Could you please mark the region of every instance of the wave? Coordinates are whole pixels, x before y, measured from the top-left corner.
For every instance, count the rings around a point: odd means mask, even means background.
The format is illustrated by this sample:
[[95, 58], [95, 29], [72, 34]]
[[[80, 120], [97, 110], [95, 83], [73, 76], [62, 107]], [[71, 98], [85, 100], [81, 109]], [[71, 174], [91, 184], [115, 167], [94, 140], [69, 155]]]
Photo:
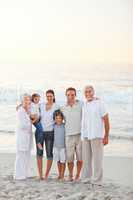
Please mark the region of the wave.
[[[97, 94], [97, 95], [101, 97], [99, 98], [103, 97], [106, 102], [109, 103], [119, 104], [120, 103], [124, 104], [131, 103], [133, 102], [133, 91], [131, 86], [128, 86], [128, 88], [126, 91], [126, 96], [125, 93], [125, 88], [121, 89], [121, 83], [118, 89], [115, 85], [115, 88], [111, 88], [111, 86], [106, 88], [101, 88], [100, 90], [96, 88]], [[34, 92], [30, 89], [23, 89], [17, 90], [17, 87], [16, 89], [4, 88], [0, 87], [0, 102], [3, 103], [15, 103], [19, 101], [20, 101], [20, 97], [22, 93], [28, 92], [31, 94]], [[61, 94], [64, 94], [64, 91], [61, 90], [56, 92], [57, 99], [59, 99], [65, 101], [64, 96]], [[37, 90], [36, 92], [40, 94], [42, 97], [43, 99], [43, 90]], [[78, 97], [82, 96], [82, 91], [77, 89]]]
[[[124, 135], [116, 135], [110, 134], [110, 139], [113, 140], [128, 140], [133, 141], [133, 136], [127, 135], [122, 136]], [[9, 130], [0, 130], [1, 135], [2, 133], [5, 134], [15, 134], [15, 131]]]
[[124, 135], [114, 135], [110, 134], [110, 139], [123, 140], [128, 140], [133, 141], [133, 136], [128, 135], [122, 136]]
[[12, 134], [16, 132], [15, 131], [7, 130], [0, 130], [0, 133], [8, 134]]

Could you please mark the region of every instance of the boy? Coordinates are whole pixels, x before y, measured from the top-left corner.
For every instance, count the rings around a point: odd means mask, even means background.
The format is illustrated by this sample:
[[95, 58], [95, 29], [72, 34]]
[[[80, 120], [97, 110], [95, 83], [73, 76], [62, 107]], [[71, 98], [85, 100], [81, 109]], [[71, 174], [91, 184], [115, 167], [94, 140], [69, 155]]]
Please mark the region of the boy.
[[64, 118], [63, 113], [59, 110], [58, 110], [54, 112], [54, 118], [55, 122], [54, 131], [54, 160], [57, 161], [58, 173], [59, 173], [58, 178], [58, 180], [64, 180], [64, 176], [66, 164], [65, 165], [66, 160], [65, 143], [65, 131], [64, 122], [63, 124]]

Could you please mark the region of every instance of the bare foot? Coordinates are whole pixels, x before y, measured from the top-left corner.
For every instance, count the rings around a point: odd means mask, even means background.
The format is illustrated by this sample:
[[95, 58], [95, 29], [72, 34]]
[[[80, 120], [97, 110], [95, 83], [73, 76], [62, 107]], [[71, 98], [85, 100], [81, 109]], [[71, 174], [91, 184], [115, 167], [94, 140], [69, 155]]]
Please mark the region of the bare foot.
[[73, 177], [71, 176], [70, 175], [67, 179], [67, 181], [73, 182], [71, 181], [73, 181]]
[[45, 179], [42, 177], [36, 177], [36, 180], [40, 180], [38, 181], [43, 180]]
[[74, 180], [77, 181], [79, 181], [80, 177], [79, 175], [76, 175]]
[[62, 176], [59, 181], [64, 182], [65, 180], [64, 176], [63, 178]]
[[44, 180], [44, 177], [40, 177], [40, 180]]
[[37, 147], [41, 150], [43, 150], [43, 148], [41, 144], [39, 143], [38, 142]]
[[60, 180], [62, 178], [59, 176], [58, 175], [57, 180]]
[[44, 179], [42, 180], [47, 181], [48, 180], [48, 176], [44, 175], [46, 176], [42, 178]]

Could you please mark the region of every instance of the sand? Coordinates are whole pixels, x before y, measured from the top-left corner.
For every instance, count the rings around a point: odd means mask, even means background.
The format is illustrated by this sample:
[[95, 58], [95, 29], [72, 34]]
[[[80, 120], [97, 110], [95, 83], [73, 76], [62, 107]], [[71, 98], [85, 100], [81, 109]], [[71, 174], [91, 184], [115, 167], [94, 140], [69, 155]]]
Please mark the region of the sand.
[[[56, 180], [56, 166], [54, 163], [51, 173], [50, 177], [48, 181], [39, 181], [36, 176], [37, 176], [36, 163], [34, 156], [32, 160], [33, 164], [33, 173], [34, 177], [25, 181], [17, 181], [13, 180], [13, 175], [15, 155], [13, 154], [5, 154], [1, 153], [0, 156], [0, 200], [31, 200], [29, 199], [36, 200], [53, 200], [57, 199], [62, 200], [120, 200], [118, 199], [125, 200], [133, 200], [133, 159], [131, 158], [109, 157], [105, 157], [104, 162], [104, 183], [102, 187], [95, 186], [87, 184], [80, 182], [73, 182], [73, 183], [65, 181], [66, 182], [60, 182]], [[44, 164], [45, 167], [45, 161]]]

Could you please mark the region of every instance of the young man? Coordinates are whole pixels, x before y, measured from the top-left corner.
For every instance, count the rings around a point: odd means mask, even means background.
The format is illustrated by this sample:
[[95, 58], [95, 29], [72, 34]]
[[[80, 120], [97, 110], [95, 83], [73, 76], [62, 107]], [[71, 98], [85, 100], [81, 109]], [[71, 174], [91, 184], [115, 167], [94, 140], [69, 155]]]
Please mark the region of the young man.
[[61, 109], [64, 115], [65, 119], [65, 123], [66, 139], [66, 151], [67, 159], [69, 174], [69, 180], [72, 181], [73, 181], [73, 177], [74, 161], [75, 155], [76, 153], [77, 165], [77, 172], [75, 178], [75, 180], [78, 180], [80, 178], [80, 174], [82, 166], [82, 151], [81, 132], [81, 124], [82, 110], [82, 106], [81, 102], [77, 101], [76, 98], [76, 92], [75, 88], [69, 88], [66, 90], [67, 104], [62, 107]]
[[[94, 97], [95, 91], [94, 93], [94, 88], [91, 86], [86, 86], [85, 88], [84, 95], [85, 93], [86, 102], [84, 102], [82, 109], [82, 122], [81, 133], [81, 137], [83, 141], [82, 146], [83, 165], [82, 178], [84, 179], [83, 182], [91, 182], [92, 175], [92, 171], [94, 173], [93, 176], [93, 182], [91, 183], [98, 185], [102, 185], [103, 173], [103, 145], [107, 145], [108, 144], [109, 136], [109, 121], [108, 114], [106, 110], [103, 102], [99, 99]], [[93, 170], [92, 167], [92, 159], [93, 161]]]

